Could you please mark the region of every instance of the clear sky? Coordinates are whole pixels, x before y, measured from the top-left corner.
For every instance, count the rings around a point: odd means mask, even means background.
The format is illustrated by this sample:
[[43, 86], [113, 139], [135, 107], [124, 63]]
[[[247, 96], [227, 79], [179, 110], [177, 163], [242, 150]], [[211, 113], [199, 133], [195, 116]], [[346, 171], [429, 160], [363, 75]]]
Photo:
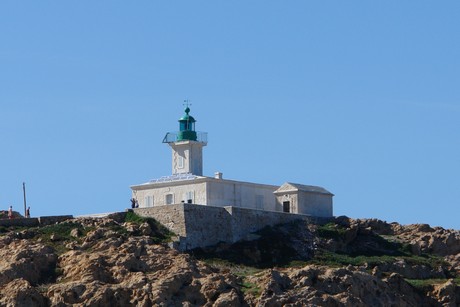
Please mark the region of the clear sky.
[[360, 218], [376, 218], [404, 224], [421, 223], [460, 229], [460, 1], [68, 1], [3, 1], [0, 6], [0, 207], [6, 209], [11, 203], [18, 212], [23, 209], [22, 182], [26, 182], [27, 196], [32, 215], [83, 214], [119, 211], [129, 207], [130, 186], [171, 174], [170, 148], [161, 142], [166, 132], [178, 130], [177, 120], [183, 115], [183, 99], [191, 99], [191, 113], [197, 120], [197, 130], [208, 132], [209, 144], [204, 150], [204, 174], [210, 176], [219, 170], [228, 179], [280, 185], [285, 181], [322, 186], [334, 193], [334, 214]]

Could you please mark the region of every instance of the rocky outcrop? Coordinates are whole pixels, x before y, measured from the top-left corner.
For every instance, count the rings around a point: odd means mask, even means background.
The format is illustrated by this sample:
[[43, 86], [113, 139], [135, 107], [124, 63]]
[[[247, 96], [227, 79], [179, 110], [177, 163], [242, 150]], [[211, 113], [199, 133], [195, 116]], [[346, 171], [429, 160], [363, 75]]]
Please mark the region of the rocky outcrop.
[[48, 281], [48, 278], [53, 276], [57, 261], [57, 257], [52, 248], [39, 243], [38, 244], [25, 240], [20, 240], [12, 238], [9, 236], [5, 236], [0, 239], [0, 257], [1, 261], [0, 268], [0, 287], [14, 280], [19, 278], [23, 279], [32, 285], [36, 285]]
[[[89, 231], [83, 236], [78, 227], [69, 232], [70, 242], [65, 242], [66, 234], [53, 233], [49, 235], [49, 241], [55, 248], [39, 243], [33, 243], [42, 239], [23, 239], [16, 234], [3, 236], [0, 242], [0, 256], [2, 260], [0, 267], [0, 291], [1, 295], [0, 306], [149, 306], [173, 306], [187, 304], [194, 306], [241, 306], [242, 296], [237, 282], [238, 278], [231, 274], [215, 271], [187, 254], [182, 254], [163, 245], [155, 244], [152, 237], [141, 235], [153, 231], [148, 225], [127, 223], [119, 226], [115, 221], [101, 220], [99, 221], [81, 221]], [[58, 255], [57, 247], [65, 244], [66, 251]], [[135, 231], [139, 236], [132, 236]]]
[[[353, 243], [358, 242], [358, 253], [363, 253], [362, 247], [366, 244], [370, 244], [369, 235], [375, 235], [382, 236], [394, 243], [407, 245], [410, 253], [420, 256], [425, 255], [440, 256], [450, 265], [447, 269], [455, 275], [460, 275], [460, 231], [438, 227], [431, 227], [427, 224], [421, 224], [401, 225], [397, 223], [387, 223], [383, 221], [374, 219], [352, 219], [345, 217], [339, 217], [336, 221], [338, 226], [342, 226], [347, 238], [340, 240], [330, 240], [328, 248], [337, 251], [344, 251], [353, 249]], [[408, 278], [446, 278], [442, 268], [438, 266], [437, 271], [432, 269], [430, 274], [425, 267], [409, 264], [399, 261], [394, 263], [393, 270], [403, 275]], [[364, 243], [359, 241], [358, 236], [368, 235]]]
[[435, 285], [433, 291], [429, 294], [434, 298], [435, 298], [438, 303], [442, 304], [442, 306], [458, 306], [460, 302], [460, 287], [453, 282], [453, 280], [449, 280], [443, 284]]
[[252, 295], [246, 295], [246, 301], [253, 305], [262, 306], [382, 306], [459, 306], [460, 287], [450, 280], [443, 284], [429, 287], [430, 291], [426, 294], [415, 288], [404, 279], [400, 274], [394, 273], [384, 278], [380, 278], [352, 266], [345, 268], [329, 268], [324, 266], [308, 265], [299, 269], [273, 269], [249, 278], [248, 281], [260, 288], [260, 293], [257, 298]]
[[297, 269], [291, 269], [280, 271], [272, 270], [252, 280], [253, 282], [262, 285], [262, 292], [256, 303], [262, 306], [282, 306], [286, 305], [295, 306], [409, 306], [420, 306], [423, 300], [410, 285], [405, 282], [399, 275], [395, 274], [383, 280], [364, 272], [346, 268], [330, 268], [312, 265]]
[[53, 305], [63, 304], [94, 304], [104, 306], [144, 306], [157, 305], [169, 306], [185, 302], [195, 305], [206, 305], [219, 299], [224, 301], [229, 294], [235, 293], [236, 279], [233, 275], [218, 274], [194, 260], [188, 255], [182, 254], [163, 246], [153, 244], [149, 238], [143, 237], [128, 238], [123, 242], [118, 238], [113, 238], [99, 242], [93, 246], [90, 253], [79, 250], [69, 251], [58, 258], [64, 274], [58, 278], [59, 283], [51, 286], [46, 293]]
[[[460, 305], [459, 269], [460, 263], [458, 231], [433, 228], [427, 225], [414, 225], [404, 226], [372, 219], [368, 220], [339, 217], [336, 222], [328, 225], [293, 224], [257, 233], [252, 242], [242, 242], [232, 245], [224, 245], [205, 251], [203, 257], [194, 252], [187, 254], [178, 252], [159, 240], [161, 236], [166, 237], [155, 224], [144, 220], [127, 222], [110, 219], [78, 219], [45, 227], [7, 232], [0, 235], [0, 306], [456, 306]], [[205, 260], [217, 256], [217, 262]]]
[[394, 227], [394, 234], [403, 242], [410, 244], [414, 253], [420, 254], [421, 253], [429, 253], [443, 256], [454, 255], [460, 253], [460, 231], [445, 229], [438, 227], [431, 228], [428, 224], [415, 224], [406, 226], [396, 225]]
[[356, 238], [358, 231], [362, 233], [369, 232], [385, 236], [395, 236], [399, 242], [403, 242], [411, 245], [413, 252], [418, 254], [427, 253], [439, 255], [443, 256], [448, 255], [452, 255], [460, 253], [460, 231], [438, 227], [433, 228], [426, 224], [401, 225], [397, 223], [387, 223], [383, 221], [375, 219], [352, 219], [345, 217], [340, 217], [336, 219], [336, 224], [342, 226], [347, 233], [347, 244]]
[[46, 306], [46, 300], [44, 296], [42, 296], [36, 288], [31, 286], [31, 284], [26, 280], [22, 278], [17, 278], [3, 285], [0, 289], [0, 306], [25, 306], [23, 307], [32, 306]]

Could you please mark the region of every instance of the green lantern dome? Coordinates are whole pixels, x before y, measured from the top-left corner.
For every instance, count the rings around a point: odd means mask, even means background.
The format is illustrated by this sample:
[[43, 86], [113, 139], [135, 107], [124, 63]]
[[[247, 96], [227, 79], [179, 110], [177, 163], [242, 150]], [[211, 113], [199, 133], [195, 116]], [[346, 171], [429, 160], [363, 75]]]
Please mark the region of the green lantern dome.
[[177, 136], [177, 141], [184, 141], [186, 140], [197, 141], [197, 135], [195, 131], [195, 124], [196, 120], [190, 115], [189, 116], [190, 108], [187, 106], [185, 110], [185, 114], [179, 120], [180, 127], [179, 132]]

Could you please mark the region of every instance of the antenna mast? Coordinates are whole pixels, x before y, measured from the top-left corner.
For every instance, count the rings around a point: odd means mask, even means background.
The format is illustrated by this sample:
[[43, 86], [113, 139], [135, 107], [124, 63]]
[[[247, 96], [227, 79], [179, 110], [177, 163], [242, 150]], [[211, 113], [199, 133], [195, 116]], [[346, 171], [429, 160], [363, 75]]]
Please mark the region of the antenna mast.
[[26, 193], [25, 182], [23, 182], [23, 192], [24, 208], [24, 216], [26, 216], [26, 209], [27, 211], [26, 206], [27, 206], [26, 203]]

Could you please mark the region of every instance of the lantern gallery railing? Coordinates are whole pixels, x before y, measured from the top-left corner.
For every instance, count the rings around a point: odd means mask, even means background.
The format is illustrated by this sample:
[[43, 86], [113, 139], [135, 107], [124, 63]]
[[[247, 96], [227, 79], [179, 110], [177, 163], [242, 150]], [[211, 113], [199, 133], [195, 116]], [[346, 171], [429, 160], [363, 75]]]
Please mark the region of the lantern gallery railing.
[[[162, 142], [165, 143], [173, 143], [178, 141], [178, 134], [181, 132], [168, 132], [165, 136]], [[197, 135], [196, 141], [201, 143], [205, 143], [206, 144], [208, 140], [207, 139], [207, 132], [196, 132], [196, 137]]]

